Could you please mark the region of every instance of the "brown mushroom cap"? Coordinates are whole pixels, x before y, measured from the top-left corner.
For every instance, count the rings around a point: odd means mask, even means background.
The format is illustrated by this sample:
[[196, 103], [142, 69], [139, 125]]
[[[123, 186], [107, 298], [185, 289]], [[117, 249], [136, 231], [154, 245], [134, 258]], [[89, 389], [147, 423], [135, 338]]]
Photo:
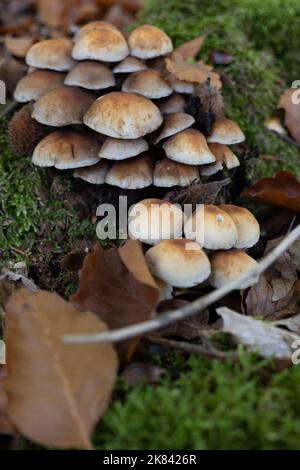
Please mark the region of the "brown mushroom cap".
[[193, 83], [177, 79], [173, 74], [168, 77], [168, 81], [173, 90], [178, 93], [192, 94], [195, 90], [195, 86]]
[[145, 256], [151, 273], [159, 279], [175, 287], [182, 288], [188, 288], [201, 283], [210, 276], [211, 270], [209, 259], [205, 253], [196, 242], [184, 239], [177, 239], [175, 240], [166, 240], [162, 241], [147, 251]]
[[227, 204], [218, 206], [223, 210], [230, 215], [234, 222], [237, 228], [238, 236], [236, 247], [240, 249], [249, 248], [255, 245], [258, 241], [260, 237], [260, 228], [258, 223], [256, 219], [253, 215], [249, 210], [245, 208]]
[[171, 113], [167, 114], [164, 120], [162, 128], [158, 136], [154, 142], [156, 144], [162, 140], [184, 130], [190, 127], [194, 124], [195, 120], [191, 115], [181, 112], [176, 113]]
[[125, 189], [140, 189], [151, 185], [153, 181], [153, 163], [152, 159], [149, 155], [145, 154], [144, 155], [134, 158], [122, 161], [115, 162], [107, 174], [106, 179], [106, 183], [115, 186]]
[[162, 124], [163, 118], [159, 110], [149, 99], [137, 94], [121, 92], [113, 92], [101, 97], [95, 101], [84, 117], [84, 123], [89, 127], [98, 132], [108, 136], [123, 139], [135, 139], [141, 137], [154, 131]]
[[186, 164], [198, 165], [215, 162], [215, 158], [209, 149], [204, 135], [200, 132], [194, 129], [187, 129], [181, 132], [180, 132], [166, 141], [163, 146], [167, 156], [171, 159]]
[[78, 42], [83, 36], [92, 31], [103, 30], [117, 30], [117, 29], [113, 24], [109, 23], [110, 22], [95, 20], [97, 21], [93, 21], [86, 24], [78, 30], [74, 37], [74, 42]]
[[132, 92], [137, 93], [151, 99], [157, 99], [162, 98], [168, 96], [172, 93], [172, 89], [169, 85], [167, 81], [162, 77], [160, 73], [154, 70], [150, 69], [146, 69], [130, 74], [127, 78], [123, 83], [122, 87], [122, 91], [128, 92]]
[[59, 127], [74, 124], [81, 124], [83, 121], [83, 116], [94, 101], [94, 95], [87, 92], [76, 87], [62, 86], [63, 87], [57, 88], [42, 96], [34, 105], [32, 117], [42, 124]]
[[131, 55], [137, 57], [141, 59], [149, 59], [165, 55], [173, 51], [173, 47], [171, 39], [167, 36], [165, 32], [158, 28], [150, 25], [144, 25], [135, 29], [130, 35], [128, 39], [128, 43], [131, 51]]
[[134, 157], [149, 149], [147, 142], [144, 138], [134, 139], [123, 139], [107, 138], [104, 142], [99, 153], [99, 157], [104, 158], [110, 160], [122, 160]]
[[16, 57], [23, 59], [25, 58], [28, 51], [35, 41], [34, 37], [30, 35], [18, 37], [15, 37], [8, 34], [7, 33], [4, 37], [4, 41], [6, 49], [10, 52], [9, 53]]
[[175, 93], [173, 93], [170, 97], [163, 99], [157, 104], [160, 110], [163, 114], [167, 114], [180, 112], [184, 112], [186, 105], [185, 99], [179, 94]]
[[210, 143], [218, 143], [228, 145], [236, 144], [245, 141], [245, 136], [240, 127], [236, 123], [229, 119], [221, 118], [216, 120], [213, 126], [212, 133], [206, 140]]
[[79, 40], [75, 44], [72, 51], [72, 57], [76, 60], [94, 60], [108, 62], [118, 62], [124, 59], [129, 53], [128, 47], [125, 39], [121, 33], [117, 30], [105, 30], [95, 30], [87, 33]]
[[65, 84], [69, 86], [78, 86], [86, 89], [93, 90], [99, 90], [115, 86], [115, 80], [113, 74], [109, 68], [102, 64], [98, 62], [94, 61], [84, 61], [77, 64], [70, 70], [65, 79]]
[[111, 164], [108, 160], [103, 160], [94, 165], [86, 167], [75, 169], [73, 175], [74, 177], [79, 178], [91, 184], [95, 184], [100, 185], [105, 183], [105, 179], [108, 172], [110, 168]]
[[121, 62], [114, 67], [113, 70], [114, 73], [119, 73], [123, 74], [131, 73], [147, 69], [148, 67], [140, 60], [134, 57], [130, 56], [128, 56]]
[[189, 165], [185, 165], [166, 158], [156, 163], [154, 170], [153, 178], [153, 182], [154, 186], [161, 187], [169, 187], [180, 186], [182, 187], [191, 185], [194, 182], [199, 181], [199, 172], [197, 166]]
[[[211, 262], [211, 271], [210, 282], [213, 287], [219, 288], [231, 281], [236, 280], [240, 278], [256, 268], [257, 262], [245, 253], [238, 250], [232, 250], [228, 251], [222, 251], [212, 255], [210, 260]], [[257, 275], [245, 282], [238, 288], [245, 289], [252, 286], [258, 282], [259, 276]]]
[[35, 101], [39, 99], [40, 97], [56, 88], [62, 86], [64, 82], [65, 74], [58, 72], [47, 70], [37, 70], [23, 77], [18, 83], [14, 93], [14, 97], [17, 102], [23, 102]]
[[32, 162], [36, 165], [42, 167], [54, 167], [60, 170], [77, 168], [92, 165], [100, 161], [99, 160], [98, 154], [100, 146], [96, 138], [87, 132], [79, 132], [68, 130], [60, 130], [49, 134], [37, 145], [33, 153]]
[[75, 63], [71, 55], [73, 43], [69, 38], [55, 38], [42, 41], [35, 44], [28, 50], [26, 57], [26, 63], [30, 66], [42, 69], [48, 69], [58, 71], [68, 71], [73, 67]]
[[229, 169], [235, 168], [240, 165], [239, 159], [236, 156], [231, 150], [230, 148], [225, 145], [217, 143], [209, 143], [209, 148], [213, 154], [216, 158], [216, 162], [208, 165], [204, 165], [200, 170], [201, 175], [209, 176], [218, 172], [223, 169], [223, 164]]

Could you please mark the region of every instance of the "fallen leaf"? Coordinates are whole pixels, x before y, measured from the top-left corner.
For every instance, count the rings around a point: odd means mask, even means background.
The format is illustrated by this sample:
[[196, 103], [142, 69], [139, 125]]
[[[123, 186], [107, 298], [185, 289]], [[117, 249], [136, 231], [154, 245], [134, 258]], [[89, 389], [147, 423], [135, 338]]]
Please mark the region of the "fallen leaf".
[[221, 190], [231, 182], [230, 178], [226, 178], [226, 179], [209, 183], [201, 184], [196, 184], [192, 185], [187, 188], [176, 189], [171, 191], [165, 195], [164, 199], [165, 199], [173, 203], [186, 204], [192, 204], [193, 208], [195, 208], [197, 204], [215, 204], [220, 195]]
[[181, 56], [185, 61], [189, 59], [195, 59], [203, 45], [206, 39], [205, 35], [196, 38], [192, 40], [186, 42], [182, 44], [174, 50], [174, 52], [180, 54]]
[[16, 430], [8, 415], [8, 397], [5, 389], [4, 382], [4, 381], [6, 377], [6, 369], [2, 366], [0, 366], [0, 434], [15, 434]]
[[5, 389], [9, 398], [9, 416], [21, 434], [39, 444], [61, 448], [91, 448], [90, 435], [95, 425], [104, 412], [109, 401], [117, 371], [117, 357], [111, 344], [75, 345], [67, 345], [62, 342], [62, 336], [66, 334], [82, 334], [99, 332], [107, 329], [106, 325], [92, 313], [88, 312], [81, 313], [56, 294], [43, 291], [33, 293], [25, 289], [21, 289], [12, 295], [7, 305], [6, 325], [7, 375], [5, 382]]
[[24, 287], [32, 291], [38, 290], [38, 288], [31, 280], [27, 278], [23, 275], [12, 272], [3, 268], [1, 272], [0, 279], [0, 313], [5, 310], [5, 306], [8, 300], [12, 293], [21, 288]]
[[300, 239], [298, 239], [289, 247], [288, 251], [290, 254], [293, 260], [293, 262], [298, 272], [299, 270], [300, 272]]
[[134, 386], [145, 383], [150, 384], [157, 384], [161, 378], [166, 372], [166, 370], [160, 367], [156, 366], [152, 364], [142, 363], [132, 363], [126, 367], [121, 376], [126, 384], [130, 386]]
[[296, 177], [292, 173], [283, 170], [279, 172], [273, 177], [267, 177], [261, 179], [251, 187], [247, 188], [241, 193], [241, 197], [243, 197], [254, 200], [255, 202], [264, 203], [280, 206], [295, 212], [300, 212], [300, 183]]
[[83, 251], [77, 251], [69, 253], [68, 254], [64, 256], [61, 263], [63, 267], [70, 271], [78, 272], [82, 268], [83, 262], [86, 256], [87, 256], [87, 252]]
[[295, 89], [286, 89], [282, 95], [278, 104], [278, 109], [284, 109], [285, 113], [284, 121], [285, 125], [296, 143], [300, 144], [300, 103], [296, 104], [294, 97], [298, 102], [299, 98], [299, 90]]
[[210, 58], [214, 65], [228, 65], [232, 63], [234, 59], [235, 58], [231, 55], [222, 50], [219, 50], [215, 49], [211, 52], [210, 57]]

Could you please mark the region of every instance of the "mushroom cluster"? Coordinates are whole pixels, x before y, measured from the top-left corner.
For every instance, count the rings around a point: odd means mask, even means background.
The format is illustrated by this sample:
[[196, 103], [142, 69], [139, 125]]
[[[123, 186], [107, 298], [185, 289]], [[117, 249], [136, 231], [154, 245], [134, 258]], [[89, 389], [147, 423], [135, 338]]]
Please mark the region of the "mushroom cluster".
[[139, 189], [153, 185], [158, 187], [187, 186], [194, 182], [199, 182], [201, 176], [210, 176], [225, 167], [229, 169], [239, 165], [239, 160], [228, 146], [241, 142], [246, 138], [238, 125], [224, 116], [222, 112], [213, 114], [209, 133], [199, 123], [201, 116], [197, 100], [203, 104], [203, 94], [208, 93], [212, 95], [218, 92], [209, 67], [203, 67], [203, 83], [181, 80], [167, 70], [166, 61], [174, 55], [172, 41], [162, 30], [150, 25], [140, 26], [132, 32], [127, 40], [115, 26], [102, 21], [87, 23], [72, 38], [58, 38], [45, 40], [35, 44], [28, 51], [26, 61], [30, 68], [29, 73], [19, 81], [15, 91], [15, 99], [21, 103], [33, 102], [32, 117], [46, 128], [48, 133], [35, 148], [32, 158], [34, 164], [43, 167], [54, 167], [61, 170], [74, 169], [74, 176], [93, 184], [107, 184], [126, 189]]

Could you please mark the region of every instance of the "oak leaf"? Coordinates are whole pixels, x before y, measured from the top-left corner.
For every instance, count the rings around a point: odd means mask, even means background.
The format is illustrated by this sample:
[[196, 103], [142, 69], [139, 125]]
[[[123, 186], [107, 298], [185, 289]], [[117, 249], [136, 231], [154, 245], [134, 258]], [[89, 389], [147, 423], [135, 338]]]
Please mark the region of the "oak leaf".
[[296, 143], [300, 144], [300, 105], [299, 100], [300, 96], [299, 94], [299, 90], [293, 89], [286, 89], [280, 99], [278, 106], [279, 109], [284, 109], [285, 112], [284, 123]]

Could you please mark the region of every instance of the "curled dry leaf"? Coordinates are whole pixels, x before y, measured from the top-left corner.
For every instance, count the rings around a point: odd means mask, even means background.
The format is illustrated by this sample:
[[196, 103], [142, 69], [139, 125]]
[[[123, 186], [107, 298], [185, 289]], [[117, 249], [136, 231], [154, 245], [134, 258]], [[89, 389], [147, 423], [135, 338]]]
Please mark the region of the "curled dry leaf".
[[181, 56], [185, 61], [189, 59], [195, 59], [203, 45], [206, 39], [205, 35], [196, 38], [192, 40], [186, 42], [182, 44], [174, 50], [174, 52], [180, 54]]
[[241, 196], [255, 201], [261, 203], [265, 203], [280, 206], [295, 212], [300, 212], [300, 183], [296, 177], [291, 173], [287, 171], [280, 171], [273, 177], [267, 177], [260, 180], [252, 186], [244, 190], [241, 194]]
[[5, 389], [9, 399], [8, 409], [10, 418], [20, 432], [29, 439], [46, 446], [53, 446], [59, 448], [78, 448], [91, 449], [90, 435], [95, 425], [104, 412], [109, 401], [117, 371], [117, 356], [111, 344], [96, 344], [83, 347], [63, 344], [62, 335], [72, 332], [80, 334], [106, 330], [106, 325], [92, 313], [88, 312], [81, 313], [56, 294], [43, 291], [33, 293], [25, 289], [21, 289], [12, 295], [7, 305], [6, 326], [7, 368], [7, 377], [5, 381]]
[[297, 144], [300, 144], [300, 97], [299, 90], [295, 89], [287, 89], [282, 95], [278, 104], [278, 109], [284, 109], [285, 112], [284, 123], [293, 138]]

